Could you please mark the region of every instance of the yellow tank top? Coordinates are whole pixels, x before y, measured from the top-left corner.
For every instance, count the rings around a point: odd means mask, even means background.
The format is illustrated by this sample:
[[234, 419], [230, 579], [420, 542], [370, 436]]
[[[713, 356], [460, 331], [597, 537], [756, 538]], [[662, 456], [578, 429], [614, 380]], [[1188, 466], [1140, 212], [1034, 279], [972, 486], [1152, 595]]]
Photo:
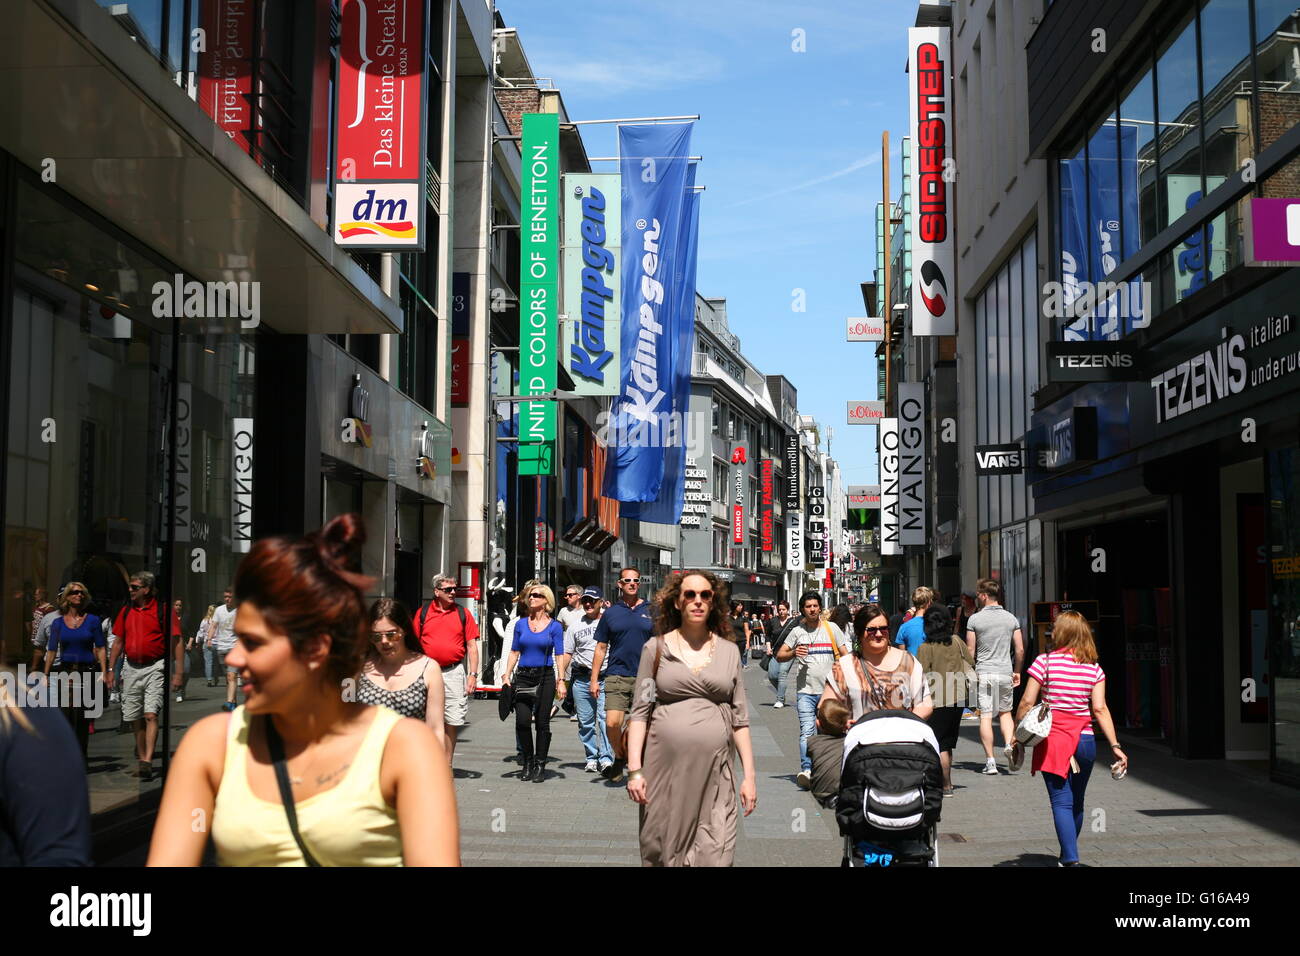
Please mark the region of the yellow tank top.
[[[388, 735], [402, 716], [380, 706], [344, 778], [336, 786], [295, 804], [299, 831], [308, 849], [322, 866], [402, 866], [403, 860], [396, 810], [385, 803], [380, 786], [380, 768]], [[242, 704], [231, 715], [223, 773], [215, 804], [212, 832], [220, 866], [307, 866], [288, 823], [283, 804], [259, 799], [249, 788], [247, 770], [250, 721]]]

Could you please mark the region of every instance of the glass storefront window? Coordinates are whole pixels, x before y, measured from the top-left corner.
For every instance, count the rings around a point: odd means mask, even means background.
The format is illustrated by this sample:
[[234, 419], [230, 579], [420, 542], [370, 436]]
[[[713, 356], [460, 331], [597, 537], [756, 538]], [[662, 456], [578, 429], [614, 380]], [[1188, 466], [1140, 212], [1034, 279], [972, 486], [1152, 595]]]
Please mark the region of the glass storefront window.
[[[1292, 0], [1255, 0], [1255, 60], [1259, 86], [1256, 108], [1258, 149], [1262, 151], [1300, 120], [1300, 103], [1296, 102], [1300, 87], [1300, 7]], [[1300, 160], [1293, 160], [1262, 183], [1262, 194], [1267, 197], [1288, 197], [1297, 195], [1300, 188]]]
[[[1249, 0], [1209, 0], [1201, 10], [1201, 54], [1205, 127], [1205, 191], [1210, 193], [1238, 170], [1244, 160], [1253, 155], [1254, 143], [1250, 134], [1251, 88]], [[1242, 262], [1242, 243], [1239, 207], [1234, 205], [1207, 226], [1206, 247], [1208, 254], [1206, 281], [1211, 281]]]
[[1127, 257], [1155, 236], [1159, 230], [1157, 222], [1154, 94], [1151, 69], [1147, 68], [1121, 96], [1118, 120], [1120, 128], [1119, 139], [1120, 169], [1119, 177], [1122, 243]]
[[1300, 711], [1300, 573], [1296, 569], [1300, 562], [1300, 449], [1293, 447], [1268, 452], [1267, 458], [1268, 480], [1269, 546], [1272, 569], [1269, 602], [1271, 620], [1269, 662], [1273, 732], [1273, 773], [1300, 783], [1300, 724], [1294, 716]]

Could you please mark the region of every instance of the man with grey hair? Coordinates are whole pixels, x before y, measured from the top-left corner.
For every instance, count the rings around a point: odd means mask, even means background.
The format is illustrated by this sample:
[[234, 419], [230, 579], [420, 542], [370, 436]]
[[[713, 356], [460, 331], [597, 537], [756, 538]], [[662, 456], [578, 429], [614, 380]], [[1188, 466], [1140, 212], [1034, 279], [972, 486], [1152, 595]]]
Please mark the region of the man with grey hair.
[[169, 652], [174, 653], [173, 689], [180, 689], [184, 680], [184, 653], [179, 620], [174, 609], [170, 609], [170, 647], [164, 634], [155, 593], [155, 576], [144, 570], [131, 576], [129, 586], [130, 604], [119, 612], [112, 628], [119, 639], [114, 643], [106, 678], [111, 691], [117, 660], [125, 654], [126, 664], [123, 669], [121, 698], [122, 722], [134, 724], [138, 762], [136, 775], [145, 780], [152, 778], [152, 765], [158, 730], [158, 716], [165, 691], [165, 658]]
[[458, 728], [466, 723], [469, 696], [476, 691], [479, 670], [478, 627], [473, 615], [455, 602], [455, 578], [445, 575], [435, 575], [432, 580], [434, 598], [418, 612], [415, 622], [415, 630], [425, 654], [436, 661], [442, 669], [444, 689], [444, 723], [449, 761], [453, 759]]

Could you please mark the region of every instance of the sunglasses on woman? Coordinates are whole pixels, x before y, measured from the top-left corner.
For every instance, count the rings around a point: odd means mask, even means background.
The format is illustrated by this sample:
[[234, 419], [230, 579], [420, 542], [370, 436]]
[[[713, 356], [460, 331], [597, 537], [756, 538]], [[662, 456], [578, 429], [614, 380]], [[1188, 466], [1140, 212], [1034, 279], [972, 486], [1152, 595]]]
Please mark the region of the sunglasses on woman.
[[864, 628], [864, 634], [888, 635], [889, 629], [889, 625], [884, 626], [874, 627], [869, 626]]
[[395, 639], [403, 635], [400, 630], [394, 629], [383, 631], [375, 631], [371, 633], [371, 641], [378, 642], [387, 639]]
[[531, 599], [545, 599], [545, 595], [540, 593], [533, 593], [528, 596], [530, 600]]
[[68, 596], [84, 595], [87, 593], [85, 591], [77, 589], [73, 589], [65, 592], [65, 595]]
[[685, 589], [681, 592], [683, 598], [687, 601], [693, 601], [698, 597], [701, 601], [710, 602], [713, 596], [713, 591], [709, 589], [704, 589], [698, 592], [689, 589]]

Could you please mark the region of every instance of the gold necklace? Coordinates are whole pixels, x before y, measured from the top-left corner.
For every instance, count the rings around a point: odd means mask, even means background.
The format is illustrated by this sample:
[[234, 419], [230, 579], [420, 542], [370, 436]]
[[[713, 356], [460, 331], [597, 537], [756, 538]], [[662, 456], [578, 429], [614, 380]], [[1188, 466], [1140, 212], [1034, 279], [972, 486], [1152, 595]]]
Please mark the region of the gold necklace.
[[[687, 648], [690, 647], [679, 630], [676, 635], [678, 646], [676, 651], [679, 657], [692, 673], [697, 675], [710, 665], [713, 660], [716, 641], [716, 636], [711, 632], [707, 644], [707, 656], [703, 663], [694, 667], [689, 661]], [[700, 655], [705, 651], [703, 647], [699, 650], [690, 650], [688, 654], [698, 661]]]

